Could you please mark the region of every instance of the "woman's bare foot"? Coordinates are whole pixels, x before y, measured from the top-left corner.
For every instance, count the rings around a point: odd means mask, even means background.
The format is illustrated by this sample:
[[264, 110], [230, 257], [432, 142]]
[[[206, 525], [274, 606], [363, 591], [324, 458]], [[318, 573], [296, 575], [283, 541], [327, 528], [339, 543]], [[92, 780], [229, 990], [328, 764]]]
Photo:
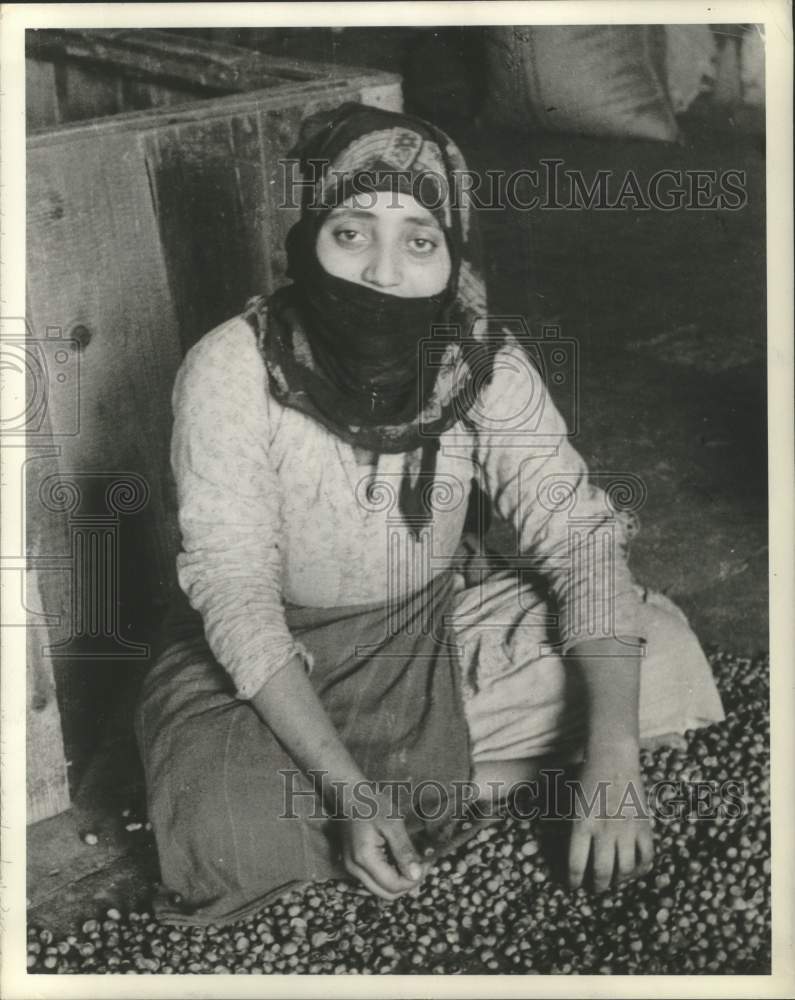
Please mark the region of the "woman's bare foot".
[[683, 750], [687, 748], [687, 740], [681, 733], [667, 733], [649, 737], [641, 738], [640, 743], [641, 749], [652, 751], [665, 747]]

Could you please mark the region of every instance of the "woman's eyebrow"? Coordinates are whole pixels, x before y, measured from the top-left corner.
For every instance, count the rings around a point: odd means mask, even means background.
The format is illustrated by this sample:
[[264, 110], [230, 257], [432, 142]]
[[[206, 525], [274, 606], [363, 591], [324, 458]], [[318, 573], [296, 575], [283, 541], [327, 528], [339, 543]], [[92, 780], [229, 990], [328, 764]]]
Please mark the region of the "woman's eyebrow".
[[371, 211], [359, 208], [349, 207], [340, 207], [332, 210], [329, 216], [330, 219], [332, 219], [344, 216], [350, 216], [360, 218], [372, 219], [375, 215]]
[[[333, 209], [329, 215], [329, 219], [336, 219], [342, 217], [348, 217], [359, 218], [367, 220], [372, 220], [376, 217], [376, 213], [366, 209], [344, 206]], [[441, 227], [437, 220], [432, 216], [417, 216], [413, 215], [401, 220], [407, 224], [423, 226], [441, 231]]]
[[432, 216], [426, 217], [410, 216], [405, 219], [405, 223], [413, 224], [435, 229], [441, 231], [441, 227], [437, 220]]

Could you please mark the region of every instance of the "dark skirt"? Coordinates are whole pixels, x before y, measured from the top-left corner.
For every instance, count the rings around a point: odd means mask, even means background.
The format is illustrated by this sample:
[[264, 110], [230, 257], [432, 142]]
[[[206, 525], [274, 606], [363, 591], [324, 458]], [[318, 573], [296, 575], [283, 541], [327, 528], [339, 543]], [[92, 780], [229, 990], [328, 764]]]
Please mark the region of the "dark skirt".
[[[163, 630], [162, 649], [145, 681], [135, 726], [146, 775], [148, 808], [158, 847], [162, 884], [153, 906], [158, 917], [169, 922], [202, 925], [241, 920], [287, 889], [313, 881], [348, 877], [339, 858], [340, 822], [325, 814], [308, 778], [299, 773], [290, 756], [248, 702], [236, 698], [228, 676], [207, 647], [201, 618], [180, 594]], [[416, 841], [433, 836], [448, 817], [437, 807], [440, 789], [446, 789], [448, 805], [456, 800], [455, 784], [468, 782], [471, 771], [468, 730], [462, 702], [456, 649], [446, 625], [454, 596], [452, 574], [444, 572], [422, 591], [397, 603], [327, 609], [287, 608], [288, 627], [314, 658], [311, 679], [322, 704], [361, 770], [370, 781], [407, 782], [428, 794], [401, 800], [410, 806], [406, 825]]]

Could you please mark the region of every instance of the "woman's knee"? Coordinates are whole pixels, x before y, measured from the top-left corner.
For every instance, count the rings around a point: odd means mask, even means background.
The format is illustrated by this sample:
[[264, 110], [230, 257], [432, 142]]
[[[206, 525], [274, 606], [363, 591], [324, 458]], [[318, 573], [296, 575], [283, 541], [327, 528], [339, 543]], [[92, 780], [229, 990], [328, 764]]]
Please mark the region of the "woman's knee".
[[699, 641], [681, 610], [671, 601], [662, 595], [652, 595], [645, 604], [646, 622], [646, 642], [641, 664], [640, 703], [640, 727], [642, 736], [651, 736], [663, 733], [683, 733], [687, 730], [721, 720], [724, 716], [720, 699], [710, 666]]
[[684, 667], [696, 665], [700, 666], [705, 659], [699, 640], [693, 631], [684, 613], [673, 601], [661, 594], [651, 594], [644, 603], [645, 635], [643, 662], [646, 667], [660, 669], [680, 669]]

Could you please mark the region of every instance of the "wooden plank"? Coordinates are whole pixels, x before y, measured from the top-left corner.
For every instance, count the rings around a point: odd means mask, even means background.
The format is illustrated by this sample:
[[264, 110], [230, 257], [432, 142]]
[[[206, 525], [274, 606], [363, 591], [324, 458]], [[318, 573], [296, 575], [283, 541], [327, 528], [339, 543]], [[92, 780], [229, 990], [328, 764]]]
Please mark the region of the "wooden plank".
[[28, 130], [47, 128], [61, 124], [62, 120], [57, 99], [54, 63], [27, 58], [25, 62], [26, 126]]
[[154, 194], [162, 244], [180, 323], [182, 348], [186, 350], [206, 331], [240, 311], [248, 297], [270, 284], [267, 258], [259, 241], [264, 194], [260, 152], [255, 115], [234, 115], [205, 122], [196, 122], [147, 134], [144, 138], [148, 171]]
[[[144, 473], [152, 490], [150, 516], [165, 519], [167, 505], [162, 486], [168, 476], [167, 431], [171, 386], [181, 357], [173, 304], [164, 266], [141, 146], [138, 137], [122, 134], [81, 149], [79, 144], [58, 145], [51, 151], [28, 151], [29, 291], [32, 320], [38, 332], [52, 326], [71, 334], [79, 327], [86, 342], [80, 353], [80, 435], [63, 439], [63, 459], [67, 469], [128, 470]], [[50, 417], [56, 432], [72, 419], [76, 402], [65, 392], [52, 392]], [[159, 530], [158, 559], [169, 546], [165, 525]]]
[[152, 127], [174, 126], [197, 121], [205, 122], [215, 119], [267, 109], [279, 109], [288, 105], [309, 106], [322, 102], [331, 107], [345, 100], [368, 99], [365, 103], [374, 103], [397, 110], [403, 105], [399, 75], [346, 67], [344, 74], [335, 66], [336, 74], [324, 79], [291, 83], [285, 86], [176, 105], [124, 113], [100, 120], [66, 123], [59, 128], [32, 133], [27, 140], [32, 148], [40, 144], [50, 145], [54, 141], [80, 141], [88, 136], [94, 137], [122, 131], [139, 131]]
[[[150, 643], [175, 582], [175, 557], [178, 539], [168, 454], [171, 386], [181, 357], [173, 305], [166, 277], [139, 139], [131, 132], [104, 137], [100, 142], [42, 145], [28, 151], [28, 270], [29, 316], [36, 335], [42, 338], [48, 327], [78, 339], [79, 378], [59, 383], [54, 367], [50, 374], [49, 415], [55, 434], [62, 433], [58, 470], [67, 478], [91, 472], [95, 479], [79, 483], [87, 509], [106, 510], [104, 473], [123, 478], [128, 474], [141, 476], [149, 490], [148, 504], [138, 513], [118, 516], [118, 577], [116, 601], [119, 637], [127, 643]], [[62, 681], [69, 704], [67, 729], [76, 734], [86, 752], [102, 724], [103, 709], [118, 688], [119, 671], [139, 669], [140, 662], [113, 655], [108, 661], [69, 659], [63, 665]], [[40, 580], [44, 608], [59, 608], [65, 581], [47, 573]], [[60, 550], [50, 519], [41, 521], [41, 547], [46, 553]], [[52, 637], [54, 642], [69, 638], [75, 630], [70, 615]], [[77, 433], [66, 434], [78, 413]]]
[[26, 638], [27, 655], [26, 768], [27, 824], [58, 814], [70, 805], [67, 768], [53, 663], [45, 650], [51, 636], [47, 627], [38, 620], [38, 612], [44, 610], [45, 604], [42, 595], [41, 575], [35, 566], [36, 556], [42, 553], [42, 540], [34, 535], [31, 547], [35, 568], [27, 571], [27, 606], [30, 612]]
[[123, 111], [178, 105], [195, 99], [195, 94], [187, 87], [140, 82], [127, 79], [120, 79], [119, 83], [124, 95]]
[[298, 137], [301, 121], [310, 114], [335, 105], [336, 101], [327, 106], [322, 102], [314, 102], [307, 107], [294, 105], [272, 110], [263, 110], [260, 125], [264, 149], [263, 166], [266, 171], [266, 186], [270, 198], [268, 224], [266, 231], [268, 252], [272, 265], [274, 283], [278, 285], [286, 281], [287, 257], [285, 249], [285, 240], [290, 229], [299, 217], [300, 209], [292, 205], [301, 205], [300, 189], [295, 191], [285, 189], [295, 175], [286, 163], [288, 154]]
[[403, 100], [401, 87], [390, 82], [386, 83], [375, 82], [362, 85], [360, 89], [360, 99], [361, 103], [391, 111], [399, 112], [403, 111]]
[[[31, 824], [67, 809], [70, 803], [67, 763], [57, 689], [56, 669], [47, 650], [68, 612], [68, 596], [67, 579], [59, 563], [68, 553], [68, 536], [63, 522], [41, 504], [38, 491], [42, 483], [58, 469], [58, 447], [51, 434], [45, 396], [39, 392], [45, 380], [46, 367], [33, 364], [28, 370], [29, 398], [41, 400], [45, 405], [29, 420], [24, 467], [18, 471], [25, 484], [25, 527], [24, 550], [27, 560], [25, 580], [26, 637], [26, 768], [27, 823]], [[45, 589], [50, 600], [43, 597]]]
[[58, 448], [51, 437], [47, 412], [48, 381], [46, 360], [31, 339], [24, 320], [7, 319], [3, 324], [3, 364], [20, 372], [25, 378], [24, 409], [10, 422], [0, 442], [3, 483], [9, 495], [18, 497], [23, 505], [16, 517], [4, 519], [3, 530], [5, 560], [4, 627], [25, 629], [26, 650], [23, 662], [2, 664], [7, 669], [25, 670], [26, 688], [26, 784], [28, 817], [30, 822], [61, 811], [69, 804], [66, 766], [53, 665], [46, 652], [52, 629], [58, 627], [64, 608], [63, 587], [53, 586], [54, 599], [46, 609], [42, 597], [41, 576], [49, 570], [57, 574], [65, 546], [59, 522], [50, 525], [48, 543], [42, 547], [42, 527], [48, 517], [37, 518], [38, 488], [43, 479], [57, 469]]
[[223, 40], [229, 36], [224, 28], [219, 32], [209, 31], [203, 39], [198, 32], [148, 29], [49, 29], [37, 33], [37, 51], [40, 58], [46, 53], [92, 58], [98, 61], [128, 63], [125, 53], [134, 52], [150, 67], [150, 75], [184, 80], [196, 84], [206, 79], [208, 86], [228, 87], [234, 84], [240, 71], [263, 73], [283, 81], [307, 81], [321, 77], [347, 76], [353, 68], [358, 74], [368, 70], [321, 60], [280, 56], [258, 52], [256, 46], [233, 44]]
[[[252, 50], [199, 39], [147, 30], [71, 30], [50, 29], [35, 33], [27, 49], [39, 59], [63, 58], [70, 63], [81, 62], [110, 71], [113, 76], [121, 75], [141, 80], [174, 83], [182, 80], [197, 94], [202, 91], [218, 93], [257, 89], [281, 84], [284, 77], [268, 68], [264, 59]], [[318, 73], [308, 68], [290, 67], [291, 79], [314, 79]]]
[[69, 61], [63, 62], [63, 80], [60, 101], [63, 122], [69, 122], [114, 115], [125, 109], [120, 102], [119, 89], [113, 77], [92, 67]]

